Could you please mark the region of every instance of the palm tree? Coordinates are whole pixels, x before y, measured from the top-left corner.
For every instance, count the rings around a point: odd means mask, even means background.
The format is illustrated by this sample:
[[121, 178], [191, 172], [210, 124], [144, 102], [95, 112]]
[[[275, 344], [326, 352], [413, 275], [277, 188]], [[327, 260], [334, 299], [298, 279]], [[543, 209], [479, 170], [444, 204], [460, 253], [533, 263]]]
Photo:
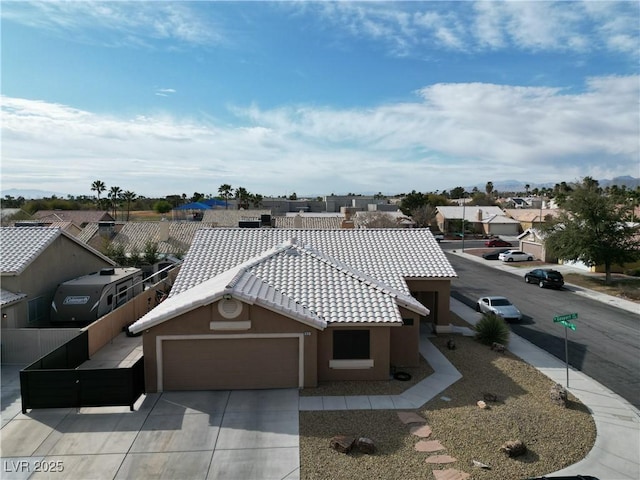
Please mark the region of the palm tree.
[[126, 221], [129, 221], [131, 205], [132, 202], [136, 200], [137, 196], [134, 192], [130, 191], [124, 191], [126, 192], [122, 193], [121, 198], [126, 202], [126, 206], [127, 212]]
[[97, 180], [92, 183], [91, 187], [91, 191], [96, 191], [97, 195], [97, 205], [99, 209], [100, 207], [100, 194], [106, 190], [106, 186], [105, 186], [104, 182], [100, 181], [101, 180]]
[[232, 186], [228, 184], [224, 184], [219, 187], [218, 192], [223, 199], [225, 200], [225, 209], [229, 208], [228, 207], [228, 200], [231, 196], [232, 192]]
[[239, 208], [245, 208], [245, 209], [249, 207], [250, 193], [243, 187], [238, 187], [235, 191], [235, 196], [238, 201], [238, 204]]
[[494, 190], [494, 187], [493, 182], [490, 181], [486, 183], [485, 187], [485, 191], [488, 196], [491, 196]]
[[116, 186], [112, 186], [108, 194], [108, 198], [110, 199], [111, 203], [112, 211], [114, 219], [116, 218], [117, 212], [118, 201], [122, 195], [122, 191], [120, 187]]
[[259, 194], [255, 194], [250, 196], [251, 197], [251, 201], [253, 205], [253, 207], [257, 209], [261, 207], [263, 199], [263, 196]]

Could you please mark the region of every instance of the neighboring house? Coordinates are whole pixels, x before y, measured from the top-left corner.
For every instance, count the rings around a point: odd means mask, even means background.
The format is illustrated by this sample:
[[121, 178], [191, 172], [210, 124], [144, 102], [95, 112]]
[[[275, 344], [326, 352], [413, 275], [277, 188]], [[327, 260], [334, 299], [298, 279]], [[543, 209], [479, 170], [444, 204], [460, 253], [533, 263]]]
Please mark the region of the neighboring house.
[[449, 331], [450, 281], [456, 274], [429, 229], [377, 229], [301, 230], [276, 229], [215, 228], [198, 230], [168, 298], [132, 325], [130, 331], [143, 333], [146, 391], [244, 388], [313, 387], [323, 380], [387, 380], [392, 366], [418, 366], [420, 323], [430, 323], [437, 332]]
[[345, 219], [344, 215], [334, 213], [328, 214], [313, 214], [299, 213], [294, 215], [288, 214], [285, 216], [273, 216], [272, 220], [274, 228], [299, 229], [333, 230], [343, 228], [343, 224]]
[[544, 235], [539, 229], [529, 228], [518, 236], [520, 250], [533, 255], [535, 258], [547, 263], [556, 263], [558, 259], [549, 253], [544, 244]]
[[79, 238], [98, 250], [103, 250], [107, 243], [122, 247], [126, 254], [143, 253], [148, 243], [157, 244], [159, 255], [176, 255], [181, 256], [185, 254], [189, 248], [196, 231], [200, 229], [215, 226], [207, 222], [173, 221], [155, 221], [153, 222], [136, 222], [114, 223], [92, 224], [87, 226]]
[[554, 218], [558, 216], [561, 210], [557, 209], [549, 209], [545, 208], [541, 209], [532, 209], [505, 209], [504, 211], [507, 216], [519, 222], [522, 232], [532, 228], [540, 227], [541, 223], [544, 223], [548, 221], [549, 217]]
[[20, 328], [49, 322], [51, 300], [58, 285], [62, 282], [115, 265], [110, 259], [58, 228], [42, 227], [1, 227], [0, 232], [0, 272], [2, 283], [2, 328]]
[[212, 224], [213, 226], [226, 228], [243, 227], [253, 227], [270, 226], [271, 218], [271, 210], [267, 209], [240, 210], [224, 209], [210, 209], [203, 212], [202, 222]]
[[387, 220], [389, 224], [393, 224], [397, 228], [412, 228], [416, 225], [414, 221], [399, 210], [390, 211], [378, 210], [373, 210], [371, 211], [356, 211], [354, 217], [355, 228], [376, 228], [381, 221], [384, 222]]
[[486, 235], [499, 235], [516, 236], [519, 232], [519, 223], [507, 217], [504, 212], [500, 207], [492, 206], [484, 206], [467, 205], [463, 206], [440, 206], [436, 207], [436, 220], [439, 230], [446, 233], [456, 233], [461, 232], [461, 223], [463, 215], [467, 226], [466, 230], [474, 233], [478, 233]]
[[93, 210], [42, 210], [33, 214], [33, 219], [39, 221], [48, 223], [63, 222], [70, 222], [82, 228], [83, 228], [90, 223], [96, 223], [106, 221], [116, 221], [108, 212]]

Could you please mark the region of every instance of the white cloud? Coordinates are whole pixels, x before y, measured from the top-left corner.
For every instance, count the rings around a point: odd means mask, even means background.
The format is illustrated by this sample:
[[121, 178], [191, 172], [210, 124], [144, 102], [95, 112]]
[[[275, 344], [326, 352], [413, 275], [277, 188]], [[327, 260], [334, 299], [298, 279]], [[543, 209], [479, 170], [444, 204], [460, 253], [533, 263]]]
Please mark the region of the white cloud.
[[123, 118], [104, 116], [58, 104], [4, 97], [2, 103], [2, 188], [32, 188], [86, 195], [94, 179], [148, 196], [197, 191], [215, 194], [220, 184], [228, 183], [265, 195], [370, 192], [400, 193], [413, 190], [428, 191], [459, 185], [518, 178], [532, 183], [569, 181], [589, 175], [596, 178], [638, 174], [640, 128], [637, 107], [640, 79], [636, 76], [590, 78], [583, 93], [569, 93], [560, 88], [524, 87], [476, 83], [438, 84], [423, 87], [414, 102], [386, 104], [366, 109], [340, 109], [303, 106], [264, 110], [256, 106], [234, 108], [240, 127], [224, 127], [200, 120], [158, 116]]
[[113, 46], [136, 45], [150, 47], [148, 40], [171, 40], [188, 44], [205, 44], [220, 43], [224, 41], [220, 26], [201, 11], [191, 8], [188, 3], [163, 1], [151, 2], [137, 1], [133, 2], [115, 1], [106, 2], [90, 1], [45, 1], [41, 2], [10, 2], [3, 4], [2, 13], [3, 19], [34, 27], [74, 34], [75, 40], [79, 42], [104, 44]]
[[569, 51], [606, 50], [636, 55], [639, 39], [637, 25], [639, 12], [636, 2], [560, 1], [556, 2], [526, 1], [428, 2], [342, 2], [334, 3], [316, 2], [310, 7], [308, 3], [294, 3], [294, 8], [303, 8], [305, 12], [317, 8], [323, 20], [356, 37], [368, 38], [388, 45], [390, 53], [420, 55], [425, 45], [449, 50], [473, 52], [509, 48], [531, 51], [543, 50], [564, 52]]

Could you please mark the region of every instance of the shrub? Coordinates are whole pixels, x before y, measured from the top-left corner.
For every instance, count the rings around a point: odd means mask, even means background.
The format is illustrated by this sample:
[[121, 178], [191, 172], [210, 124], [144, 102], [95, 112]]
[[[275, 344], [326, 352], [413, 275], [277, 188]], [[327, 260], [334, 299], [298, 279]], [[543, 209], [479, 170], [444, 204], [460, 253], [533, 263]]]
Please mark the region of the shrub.
[[492, 345], [494, 342], [507, 345], [510, 333], [510, 329], [504, 320], [492, 313], [485, 313], [479, 322], [475, 325], [476, 333], [475, 338], [484, 345]]

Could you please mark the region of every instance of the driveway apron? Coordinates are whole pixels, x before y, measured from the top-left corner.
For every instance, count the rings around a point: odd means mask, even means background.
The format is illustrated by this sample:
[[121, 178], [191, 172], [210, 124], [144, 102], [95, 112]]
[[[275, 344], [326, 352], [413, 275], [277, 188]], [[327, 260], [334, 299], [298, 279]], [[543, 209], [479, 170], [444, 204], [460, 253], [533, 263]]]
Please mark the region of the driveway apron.
[[[168, 392], [146, 395], [133, 413], [122, 407], [111, 407], [72, 409], [34, 410], [25, 415], [18, 412], [2, 429], [2, 445], [0, 452], [5, 468], [0, 476], [4, 478], [103, 479], [210, 479], [239, 480], [300, 479], [299, 449], [299, 397], [297, 388], [276, 390]], [[38, 472], [36, 467], [43, 464], [57, 466], [58, 472]]]

